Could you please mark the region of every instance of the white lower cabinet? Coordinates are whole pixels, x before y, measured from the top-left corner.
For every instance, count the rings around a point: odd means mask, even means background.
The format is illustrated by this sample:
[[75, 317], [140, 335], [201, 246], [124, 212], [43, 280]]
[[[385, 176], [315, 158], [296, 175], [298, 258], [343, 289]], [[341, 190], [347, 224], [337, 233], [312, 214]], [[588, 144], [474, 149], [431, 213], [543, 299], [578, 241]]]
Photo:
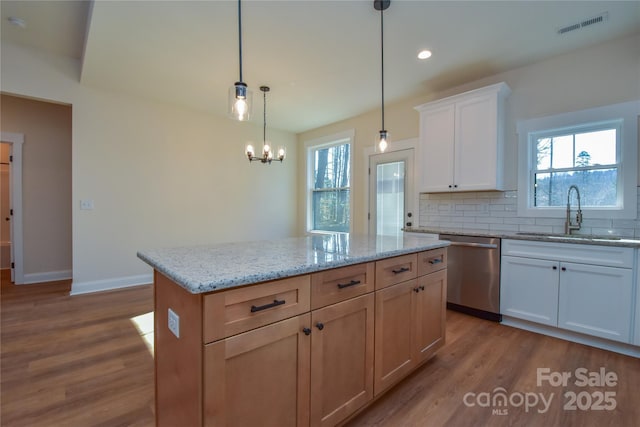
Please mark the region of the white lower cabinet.
[[602, 265], [593, 265], [593, 257], [582, 263], [576, 256], [576, 246], [580, 246], [579, 251], [585, 250], [585, 245], [503, 240], [501, 274], [501, 311], [503, 315], [620, 342], [638, 344], [637, 327], [635, 337], [632, 338], [632, 329], [634, 301], [633, 253], [634, 249], [594, 246], [594, 251], [598, 251]]
[[616, 341], [630, 343], [630, 336], [633, 304], [632, 297], [632, 269], [627, 269], [568, 263], [560, 263], [560, 281], [558, 303], [558, 327]]
[[558, 315], [558, 262], [554, 261], [508, 256], [502, 256], [501, 285], [501, 299], [500, 304], [502, 314], [530, 321], [557, 327]]

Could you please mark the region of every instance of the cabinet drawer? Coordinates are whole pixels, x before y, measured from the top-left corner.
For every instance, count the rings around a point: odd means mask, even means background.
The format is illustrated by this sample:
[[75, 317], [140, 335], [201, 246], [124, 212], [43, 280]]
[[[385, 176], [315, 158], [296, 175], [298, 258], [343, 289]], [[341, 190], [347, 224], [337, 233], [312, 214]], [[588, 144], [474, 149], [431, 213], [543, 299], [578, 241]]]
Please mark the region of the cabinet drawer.
[[417, 277], [417, 254], [410, 254], [386, 259], [376, 262], [376, 289], [380, 289], [391, 285], [415, 278]]
[[208, 343], [306, 312], [310, 310], [310, 275], [304, 275], [260, 284], [251, 286], [204, 295], [203, 312], [204, 343]]
[[437, 271], [441, 270], [447, 267], [447, 248], [440, 248], [422, 252], [418, 254], [418, 276], [425, 275]]
[[338, 302], [370, 292], [374, 291], [374, 277], [375, 265], [371, 262], [318, 272], [311, 275], [311, 308], [315, 309]]

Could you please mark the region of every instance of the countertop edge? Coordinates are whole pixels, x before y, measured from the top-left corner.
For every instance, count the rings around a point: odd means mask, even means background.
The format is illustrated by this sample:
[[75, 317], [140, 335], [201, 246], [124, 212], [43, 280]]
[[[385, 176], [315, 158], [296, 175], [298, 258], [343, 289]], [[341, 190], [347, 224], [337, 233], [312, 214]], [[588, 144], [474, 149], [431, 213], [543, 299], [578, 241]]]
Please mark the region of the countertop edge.
[[365, 256], [347, 257], [345, 259], [330, 261], [320, 265], [304, 265], [294, 268], [282, 270], [262, 271], [258, 274], [250, 275], [242, 275], [232, 278], [228, 278], [217, 281], [211, 281], [207, 282], [195, 281], [164, 266], [162, 262], [148, 255], [143, 251], [137, 251], [137, 257], [149, 265], [155, 270], [164, 275], [192, 294], [201, 294], [218, 291], [291, 277], [357, 264], [378, 260], [450, 246], [450, 241], [434, 240], [426, 244], [404, 249], [391, 250]]
[[589, 239], [591, 238], [578, 239], [572, 238], [564, 238], [557, 236], [553, 236], [517, 234], [517, 232], [507, 232], [455, 229], [422, 227], [420, 228], [405, 228], [403, 231], [410, 233], [443, 234], [466, 236], [491, 237], [505, 239], [534, 241], [558, 243], [607, 246], [636, 248], [640, 248], [640, 240], [622, 237], [621, 239], [617, 240]]

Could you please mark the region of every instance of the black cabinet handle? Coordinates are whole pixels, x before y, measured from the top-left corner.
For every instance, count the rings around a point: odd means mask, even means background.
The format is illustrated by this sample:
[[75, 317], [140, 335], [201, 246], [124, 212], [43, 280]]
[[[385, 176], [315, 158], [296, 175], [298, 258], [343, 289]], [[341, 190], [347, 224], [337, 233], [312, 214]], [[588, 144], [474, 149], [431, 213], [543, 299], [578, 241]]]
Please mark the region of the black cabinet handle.
[[432, 259], [428, 261], [429, 263], [433, 265], [438, 264], [442, 262], [442, 259], [438, 258], [434, 259]]
[[397, 274], [405, 272], [410, 271], [410, 268], [404, 267], [403, 267], [398, 270], [393, 270], [391, 271], [395, 274]]
[[562, 271], [566, 271], [566, 267], [562, 267], [561, 269]]
[[553, 270], [557, 270], [557, 266], [554, 265], [552, 268]]
[[265, 304], [267, 305], [258, 306], [252, 305], [251, 308], [251, 313], [252, 313], [256, 312], [275, 307], [281, 305], [285, 304], [286, 300], [276, 300], [274, 299], [273, 303]]
[[412, 290], [417, 293], [421, 290], [417, 287]]
[[304, 329], [302, 330], [304, 334], [308, 336], [309, 335], [310, 335], [312, 331], [311, 330], [310, 328], [304, 327], [306, 328], [302, 328]]
[[425, 286], [420, 286], [420, 290], [424, 291], [425, 290]]
[[357, 285], [361, 283], [361, 281], [359, 280], [351, 280], [349, 283], [345, 284], [337, 284], [337, 287], [340, 289], [346, 288], [348, 287]]
[[324, 328], [324, 324], [320, 322], [319, 321], [316, 325], [316, 327], [320, 330], [322, 330]]

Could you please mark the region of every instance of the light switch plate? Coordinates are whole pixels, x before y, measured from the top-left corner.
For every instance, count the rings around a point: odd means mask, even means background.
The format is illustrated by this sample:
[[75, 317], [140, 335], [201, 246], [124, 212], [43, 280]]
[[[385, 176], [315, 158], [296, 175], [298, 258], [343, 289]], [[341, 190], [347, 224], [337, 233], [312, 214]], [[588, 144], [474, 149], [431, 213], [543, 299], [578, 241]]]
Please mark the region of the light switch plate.
[[94, 208], [94, 204], [93, 200], [89, 199], [84, 199], [86, 200], [80, 200], [80, 209], [83, 210], [93, 210]]
[[178, 314], [174, 312], [170, 307], [168, 310], [168, 329], [178, 338], [180, 338], [180, 319]]

